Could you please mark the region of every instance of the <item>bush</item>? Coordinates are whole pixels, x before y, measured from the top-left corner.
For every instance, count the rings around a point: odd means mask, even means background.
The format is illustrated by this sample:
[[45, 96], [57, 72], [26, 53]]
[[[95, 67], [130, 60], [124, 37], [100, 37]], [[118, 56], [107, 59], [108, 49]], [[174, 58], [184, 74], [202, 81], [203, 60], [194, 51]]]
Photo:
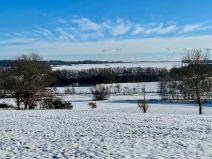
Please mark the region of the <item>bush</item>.
[[88, 105], [93, 109], [97, 108], [97, 106], [96, 102], [89, 102]]
[[95, 87], [91, 89], [91, 92], [93, 96], [93, 100], [97, 101], [100, 100], [104, 100], [108, 99], [110, 95], [110, 91], [109, 87], [105, 86], [107, 85], [101, 84], [100, 85], [96, 85]]
[[55, 98], [57, 99], [45, 99], [44, 102], [44, 108], [47, 109], [73, 109], [73, 107], [72, 103], [63, 101], [59, 98]]
[[64, 108], [62, 109], [73, 109], [73, 107], [72, 103], [68, 102], [65, 102], [64, 104]]
[[53, 108], [56, 109], [63, 109], [64, 105], [62, 100], [60, 98], [56, 98], [52, 103], [53, 104]]
[[143, 111], [141, 112], [146, 113], [149, 107], [144, 101], [145, 100], [141, 100], [139, 101], [138, 102], [138, 107]]
[[49, 98], [48, 98], [44, 99], [44, 100], [42, 104], [42, 109], [53, 109], [54, 108], [53, 103], [53, 99]]
[[5, 103], [0, 103], [0, 109], [3, 109], [1, 108], [6, 109], [13, 108], [13, 106]]

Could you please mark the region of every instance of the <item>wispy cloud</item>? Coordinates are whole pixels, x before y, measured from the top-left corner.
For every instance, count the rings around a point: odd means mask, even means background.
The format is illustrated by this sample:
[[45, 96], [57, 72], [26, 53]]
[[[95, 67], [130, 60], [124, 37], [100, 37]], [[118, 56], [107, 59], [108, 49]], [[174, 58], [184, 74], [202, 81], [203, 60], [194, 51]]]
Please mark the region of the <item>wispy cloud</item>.
[[145, 30], [145, 28], [138, 24], [136, 25], [135, 25], [133, 30], [131, 34], [132, 35], [137, 35], [143, 33]]
[[175, 24], [168, 24], [164, 22], [159, 23], [141, 24], [128, 20], [122, 18], [118, 18], [114, 20], [106, 19], [98, 21], [94, 21], [90, 19], [82, 17], [75, 17], [68, 20], [67, 19], [59, 18], [56, 21], [56, 27], [50, 29], [46, 27], [37, 26], [30, 32], [24, 31], [26, 32], [21, 32], [12, 34], [8, 34], [7, 38], [14, 38], [12, 37], [21, 38], [37, 38], [41, 41], [43, 39], [53, 41], [87, 41], [112, 39], [117, 37], [122, 39], [137, 37], [153, 37], [174, 36], [185, 35], [188, 33], [194, 33], [198, 31], [205, 30], [212, 30], [212, 24], [200, 23], [179, 25]]
[[59, 39], [62, 40], [75, 40], [75, 36], [70, 33], [67, 32], [67, 31], [60, 27], [59, 27], [55, 29], [56, 31], [59, 35]]
[[166, 34], [176, 32], [178, 29], [179, 28], [175, 25], [164, 26], [164, 24], [160, 23], [162, 24], [160, 24], [157, 26], [148, 28], [143, 32], [146, 34]]
[[187, 24], [182, 27], [181, 33], [185, 33], [198, 31], [212, 29], [212, 25], [208, 25], [203, 23], [198, 23], [194, 24]]
[[130, 30], [131, 28], [132, 30], [133, 24], [132, 26], [131, 22], [123, 20], [124, 19], [118, 19], [116, 23], [112, 25], [114, 26], [111, 28], [111, 34], [114, 36], [123, 35], [129, 32]]
[[98, 24], [94, 22], [87, 18], [78, 18], [80, 19], [75, 19], [71, 20], [71, 22], [77, 24], [78, 29], [82, 31], [97, 31], [101, 30], [101, 26]]
[[[187, 24], [181, 25], [173, 22], [172, 24], [163, 22], [151, 24], [144, 24], [136, 23], [132, 21], [120, 18], [114, 20], [106, 19], [98, 21], [94, 21], [87, 18], [77, 18], [75, 17], [69, 20], [65, 19], [58, 19], [55, 27], [51, 29], [47, 27], [36, 26], [30, 31], [24, 31], [15, 33], [1, 34], [0, 41], [0, 52], [13, 52], [36, 51], [46, 53], [55, 52], [64, 52], [64, 54], [73, 53], [95, 53], [99, 52], [103, 53], [128, 52], [126, 53], [135, 52], [148, 52], [174, 50], [182, 50], [187, 47], [210, 48], [212, 41], [212, 36], [201, 36], [201, 34], [194, 36], [196, 34], [190, 34], [203, 30], [212, 30], [212, 25], [204, 23]], [[185, 39], [181, 35], [187, 35]]]
[[48, 29], [38, 26], [36, 26], [36, 30], [35, 28], [34, 32], [42, 36], [44, 36], [48, 37], [53, 35], [51, 31]]
[[[80, 18], [76, 19], [72, 19], [70, 24], [74, 24], [76, 25], [74, 31], [82, 35], [94, 35], [89, 37], [101, 37], [102, 37], [103, 34], [107, 35], [116, 36], [124, 35], [124, 34], [128, 33], [133, 26], [130, 21], [125, 20], [121, 18], [119, 18], [115, 21], [108, 20], [104, 20], [99, 22], [95, 22], [89, 19], [85, 18]], [[88, 34], [88, 32], [92, 32], [92, 34]], [[96, 32], [96, 36], [95, 35]], [[101, 36], [99, 36], [100, 34]]]

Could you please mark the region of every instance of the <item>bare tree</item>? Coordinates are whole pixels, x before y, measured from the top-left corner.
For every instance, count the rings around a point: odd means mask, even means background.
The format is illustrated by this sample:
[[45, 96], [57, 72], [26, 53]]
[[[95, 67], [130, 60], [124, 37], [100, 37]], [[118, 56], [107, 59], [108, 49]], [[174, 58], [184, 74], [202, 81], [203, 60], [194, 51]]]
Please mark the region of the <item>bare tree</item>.
[[68, 95], [75, 94], [76, 94], [76, 91], [74, 87], [69, 88], [68, 86], [64, 91], [64, 93]]
[[149, 105], [146, 104], [144, 100], [139, 100], [138, 103], [138, 107], [144, 112], [142, 113], [147, 113], [148, 107], [149, 109]]
[[142, 100], [138, 100], [138, 107], [144, 112], [142, 113], [146, 113], [149, 107], [146, 103], [146, 96], [145, 85], [142, 89], [143, 99]]
[[159, 82], [158, 86], [159, 94], [163, 100], [169, 99], [168, 98], [168, 87], [167, 89], [168, 84], [168, 80], [167, 79], [163, 79]]
[[120, 84], [116, 84], [114, 87], [114, 91], [115, 89], [114, 93], [116, 94], [121, 92], [121, 85]]
[[202, 109], [201, 96], [203, 91], [201, 86], [201, 82], [206, 79], [208, 78], [207, 70], [207, 66], [206, 68], [205, 65], [209, 60], [209, 57], [207, 53], [205, 53], [200, 49], [194, 49], [190, 51], [189, 51], [186, 56], [183, 57], [183, 62], [188, 64], [187, 71], [186, 69], [185, 76], [185, 80], [190, 82], [192, 91], [195, 92], [196, 99], [198, 103], [199, 107], [199, 114], [202, 114]]

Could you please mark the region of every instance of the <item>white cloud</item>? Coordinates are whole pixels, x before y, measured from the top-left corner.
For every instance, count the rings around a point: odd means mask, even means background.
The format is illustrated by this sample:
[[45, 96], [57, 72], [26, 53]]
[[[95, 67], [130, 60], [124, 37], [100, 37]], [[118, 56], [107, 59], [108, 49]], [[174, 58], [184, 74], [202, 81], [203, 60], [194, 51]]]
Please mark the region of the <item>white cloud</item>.
[[62, 40], [75, 40], [75, 36], [70, 33], [69, 33], [62, 28], [58, 27], [60, 28], [56, 28], [56, 30], [59, 34], [59, 39]]
[[50, 37], [48, 36], [52, 36], [52, 32], [48, 29], [38, 26], [36, 26], [36, 30], [34, 30], [34, 32], [43, 36]]
[[[89, 36], [89, 34], [94, 35], [89, 37], [100, 37], [99, 35], [101, 35], [102, 38], [102, 34], [106, 35], [107, 34], [111, 34], [109, 35], [116, 36], [123, 35], [129, 32], [132, 27], [133, 27], [130, 21], [126, 21], [123, 19], [119, 18], [115, 21], [107, 20], [102, 21], [97, 23], [98, 22], [94, 22], [89, 19], [85, 18], [81, 18], [77, 19], [76, 18], [72, 20], [71, 19], [71, 23], [78, 25], [75, 28], [75, 32], [80, 34], [83, 35], [87, 35]], [[90, 33], [91, 32], [93, 33]]]
[[91, 31], [89, 30], [95, 31], [99, 31], [101, 28], [101, 26], [98, 26], [100, 25], [94, 22], [89, 19], [85, 18], [78, 18], [80, 19], [75, 19], [71, 20], [71, 22], [77, 24], [80, 30], [85, 31]]
[[157, 26], [148, 28], [143, 32], [146, 34], [164, 34], [176, 32], [178, 29], [179, 28], [175, 25], [171, 25], [167, 26], [164, 27], [164, 24], [160, 23], [162, 24], [160, 24]]
[[199, 30], [204, 26], [201, 24], [190, 24], [183, 26], [181, 33], [182, 32], [183, 33], [195, 31]]
[[131, 34], [132, 35], [137, 35], [144, 32], [145, 31], [145, 27], [144, 29], [141, 25], [137, 24], [138, 25], [135, 25], [134, 29]]
[[186, 35], [186, 33], [198, 31], [203, 30], [207, 30], [212, 29], [212, 25], [207, 25], [204, 23], [188, 24], [183, 26], [179, 26], [174, 24], [158, 23], [142, 24], [136, 23], [126, 19], [118, 18], [115, 20], [106, 19], [99, 21], [93, 21], [87, 18], [76, 18], [69, 20], [61, 18], [57, 18], [57, 26], [52, 29], [46, 28], [40, 26], [36, 26], [35, 29], [30, 32], [28, 31], [15, 33], [5, 34], [6, 33], [0, 35], [5, 37], [1, 38], [0, 39], [7, 38], [27, 38], [25, 37], [32, 38], [36, 38], [40, 40], [61, 41], [92, 41], [108, 39], [112, 39], [117, 37], [122, 38], [131, 38], [135, 37], [142, 36], [160, 37], [165, 35], [170, 36], [170, 34], [177, 36], [180, 34]]
[[182, 27], [181, 33], [193, 32], [196, 31], [205, 30], [212, 29], [212, 25], [208, 25], [201, 23], [197, 23], [195, 24], [187, 24]]
[[114, 24], [114, 25], [111, 29], [111, 34], [114, 36], [123, 35], [129, 32], [130, 30], [131, 28], [132, 30], [132, 25], [129, 21], [125, 21], [122, 19], [118, 19], [116, 24]]

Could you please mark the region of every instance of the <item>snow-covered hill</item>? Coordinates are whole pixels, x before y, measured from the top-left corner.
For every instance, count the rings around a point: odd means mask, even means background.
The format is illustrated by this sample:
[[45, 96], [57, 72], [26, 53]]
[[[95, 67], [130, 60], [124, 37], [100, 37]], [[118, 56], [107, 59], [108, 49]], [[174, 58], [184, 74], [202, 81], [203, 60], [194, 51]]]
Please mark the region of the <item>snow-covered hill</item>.
[[199, 116], [197, 107], [190, 105], [168, 105], [152, 104], [147, 114], [143, 114], [137, 107], [136, 103], [128, 103], [111, 100], [101, 102], [97, 102], [98, 108], [94, 110], [90, 110], [87, 104], [89, 98], [83, 98], [83, 100], [75, 101], [75, 106], [73, 110], [36, 110], [28, 111], [0, 110], [0, 158], [91, 158], [136, 158], [140, 159], [145, 158], [149, 159], [168, 158], [166, 159], [175, 158], [202, 158], [207, 159], [212, 158], [212, 153], [211, 149], [212, 145], [212, 108], [208, 107], [204, 107], [204, 115]]

